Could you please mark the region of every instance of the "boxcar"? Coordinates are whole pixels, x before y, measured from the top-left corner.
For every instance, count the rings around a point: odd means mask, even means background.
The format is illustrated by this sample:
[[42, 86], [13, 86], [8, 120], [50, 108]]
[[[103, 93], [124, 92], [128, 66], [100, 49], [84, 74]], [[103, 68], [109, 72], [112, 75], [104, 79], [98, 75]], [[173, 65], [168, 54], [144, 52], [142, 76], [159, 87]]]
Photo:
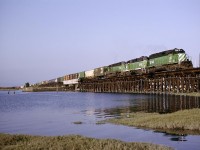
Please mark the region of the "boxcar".
[[79, 75], [79, 73], [76, 73], [72, 74], [72, 79], [78, 79]]
[[84, 78], [85, 78], [85, 71], [81, 71], [83, 72], [79, 72], [79, 79]]
[[78, 84], [78, 78], [76, 79], [72, 79], [64, 81], [63, 82], [64, 86], [65, 85]]
[[64, 80], [64, 76], [62, 77], [58, 77], [56, 80], [57, 83], [63, 82]]
[[108, 67], [106, 66], [102, 67], [96, 68], [94, 70], [94, 77], [99, 77], [104, 76], [106, 71], [107, 71]]
[[77, 84], [78, 83], [79, 73], [73, 73], [75, 74], [71, 74], [64, 76], [64, 79], [63, 84], [66, 85]]
[[85, 71], [85, 77], [88, 78], [93, 78], [94, 76], [94, 68], [93, 70]]
[[56, 82], [56, 78], [54, 79], [49, 80], [46, 82], [51, 83], [55, 83]]
[[68, 77], [68, 75], [65, 75], [64, 77], [64, 81], [66, 81]]
[[73, 74], [65, 75], [63, 80], [66, 80], [64, 81], [68, 80], [77, 79], [79, 77], [79, 73], [75, 73]]

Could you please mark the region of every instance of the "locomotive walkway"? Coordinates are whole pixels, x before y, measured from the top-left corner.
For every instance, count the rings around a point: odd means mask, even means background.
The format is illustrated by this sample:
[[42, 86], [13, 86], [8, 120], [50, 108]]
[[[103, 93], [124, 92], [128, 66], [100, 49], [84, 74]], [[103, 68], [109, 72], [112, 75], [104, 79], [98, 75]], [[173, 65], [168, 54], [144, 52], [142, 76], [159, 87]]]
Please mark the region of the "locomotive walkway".
[[80, 82], [79, 83], [79, 87], [80, 91], [89, 92], [100, 92], [121, 93], [181, 93], [200, 92], [200, 68], [191, 68], [193, 69], [189, 69], [174, 71], [167, 71], [161, 72], [149, 73], [130, 75], [120, 75], [101, 79], [97, 78], [89, 79], [85, 79]]

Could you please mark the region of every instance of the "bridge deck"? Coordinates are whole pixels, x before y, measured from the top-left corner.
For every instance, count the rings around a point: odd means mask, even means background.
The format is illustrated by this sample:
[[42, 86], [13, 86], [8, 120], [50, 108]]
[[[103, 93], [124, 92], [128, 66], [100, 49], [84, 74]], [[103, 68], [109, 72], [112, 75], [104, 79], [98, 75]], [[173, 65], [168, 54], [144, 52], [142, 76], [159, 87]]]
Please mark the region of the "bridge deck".
[[99, 79], [96, 78], [92, 79], [86, 79], [82, 80], [79, 84], [80, 91], [93, 92], [106, 92], [127, 93], [181, 93], [196, 92], [200, 92], [200, 68], [192, 68], [194, 69], [190, 69], [175, 71], [168, 71], [163, 72], [149, 73], [130, 75], [121, 75]]

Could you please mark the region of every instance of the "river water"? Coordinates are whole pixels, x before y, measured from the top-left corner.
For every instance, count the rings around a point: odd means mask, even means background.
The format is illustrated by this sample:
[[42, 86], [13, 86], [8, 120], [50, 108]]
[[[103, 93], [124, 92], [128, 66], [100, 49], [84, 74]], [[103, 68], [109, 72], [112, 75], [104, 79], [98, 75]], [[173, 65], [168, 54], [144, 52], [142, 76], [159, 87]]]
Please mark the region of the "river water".
[[[50, 136], [75, 134], [97, 138], [108, 138], [117, 139], [128, 142], [145, 142], [166, 145], [178, 149], [199, 149], [200, 145], [200, 136], [196, 135], [175, 135], [149, 130], [140, 129], [120, 125], [106, 124], [97, 125], [96, 122], [105, 119], [118, 116], [122, 113], [127, 113], [139, 111], [152, 112], [167, 113], [185, 109], [200, 108], [200, 98], [196, 97], [162, 95], [127, 94], [96, 93], [63, 92], [42, 92], [32, 93], [17, 91], [8, 93], [7, 91], [0, 91], [0, 133], [22, 134], [41, 135]], [[82, 124], [74, 124], [74, 122], [82, 122]]]

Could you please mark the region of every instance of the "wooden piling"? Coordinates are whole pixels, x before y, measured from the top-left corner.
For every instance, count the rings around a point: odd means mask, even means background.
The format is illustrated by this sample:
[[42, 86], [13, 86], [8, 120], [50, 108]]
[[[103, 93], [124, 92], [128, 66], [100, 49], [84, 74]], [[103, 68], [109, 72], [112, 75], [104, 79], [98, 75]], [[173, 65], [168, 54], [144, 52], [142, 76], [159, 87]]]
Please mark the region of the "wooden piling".
[[177, 93], [196, 92], [200, 92], [200, 68], [195, 69], [187, 70], [167, 72], [162, 73], [162, 72], [155, 73], [153, 77], [148, 74], [137, 75], [115, 76], [110, 77], [103, 79], [86, 79], [80, 81], [82, 82], [79, 82], [79, 87], [80, 91], [93, 92], [102, 92], [123, 93], [160, 93], [158, 94], [165, 93]]

